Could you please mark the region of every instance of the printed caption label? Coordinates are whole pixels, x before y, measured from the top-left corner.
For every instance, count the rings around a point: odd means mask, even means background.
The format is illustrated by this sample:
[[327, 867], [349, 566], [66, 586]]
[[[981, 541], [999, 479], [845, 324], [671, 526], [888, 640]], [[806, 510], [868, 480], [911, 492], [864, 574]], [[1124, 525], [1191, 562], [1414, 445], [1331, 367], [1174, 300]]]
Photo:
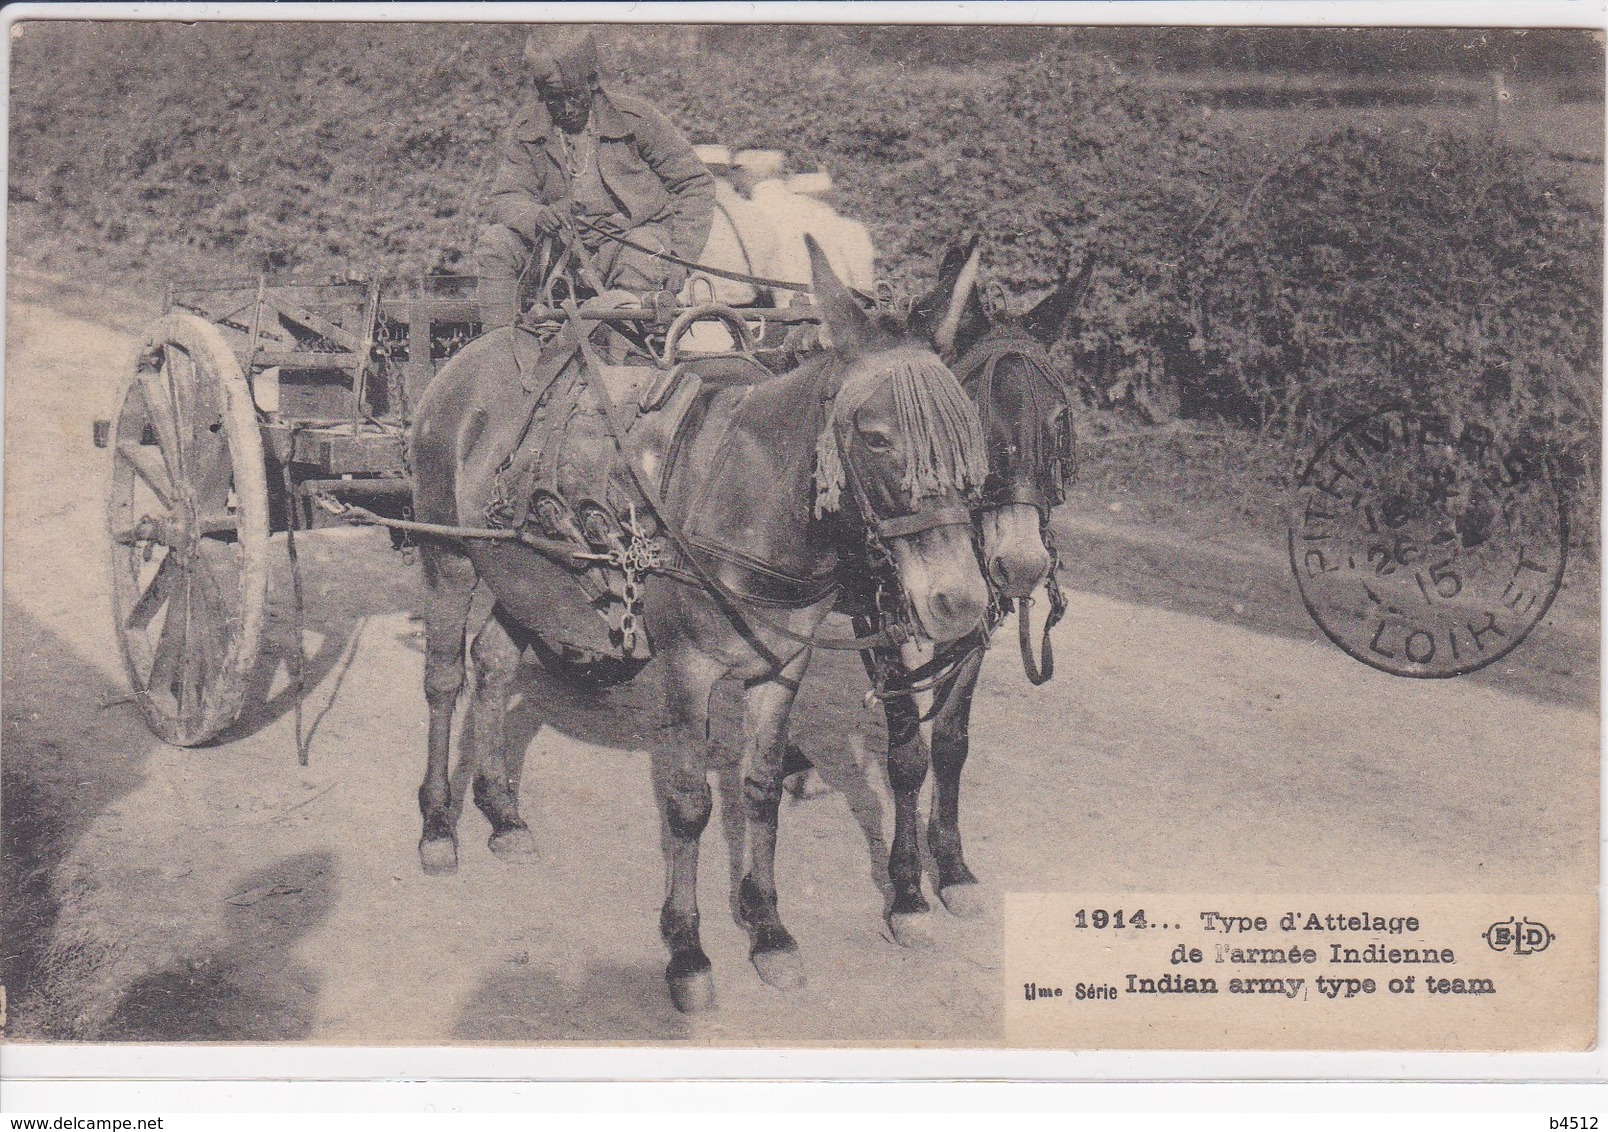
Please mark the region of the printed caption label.
[[1012, 894], [1005, 902], [1005, 1011], [1007, 1044], [1022, 1047], [1189, 1049], [1357, 1049], [1573, 1051], [1591, 1049], [1596, 1040], [1597, 908], [1595, 895], [1370, 895]]

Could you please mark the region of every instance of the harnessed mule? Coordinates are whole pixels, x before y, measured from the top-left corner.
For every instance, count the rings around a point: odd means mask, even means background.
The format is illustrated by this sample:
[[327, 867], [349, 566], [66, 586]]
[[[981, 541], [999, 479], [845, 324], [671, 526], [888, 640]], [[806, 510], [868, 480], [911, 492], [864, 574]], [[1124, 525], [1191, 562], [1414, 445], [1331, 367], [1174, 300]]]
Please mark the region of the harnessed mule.
[[[975, 516], [991, 598], [986, 631], [992, 633], [1016, 606], [1023, 665], [1032, 684], [1044, 683], [1054, 672], [1049, 633], [1064, 613], [1065, 603], [1056, 580], [1056, 550], [1050, 526], [1051, 510], [1061, 503], [1075, 464], [1070, 390], [1046, 353], [1080, 303], [1093, 269], [1091, 262], [1018, 320], [996, 321], [983, 309], [978, 288], [980, 253], [977, 238], [946, 251], [934, 290], [911, 306], [910, 329], [928, 336], [978, 407], [988, 447], [989, 472]], [[894, 798], [895, 830], [888, 863], [893, 895], [888, 917], [895, 939], [907, 947], [928, 942], [918, 839], [918, 796], [930, 766], [936, 780], [927, 840], [936, 866], [938, 894], [950, 912], [967, 918], [980, 914], [976, 878], [965, 862], [958, 818], [960, 776], [969, 751], [970, 709], [982, 662], [981, 650], [964, 656], [950, 678], [936, 684], [934, 706], [924, 715], [914, 697], [895, 695], [883, 697], [889, 737], [888, 772]], [[897, 689], [911, 680], [904, 658], [879, 647], [867, 667], [881, 686]], [[1035, 658], [1028, 611], [1039, 584], [1046, 586], [1049, 609], [1042, 635], [1042, 660]], [[930, 721], [930, 745], [921, 732]]]
[[[729, 674], [744, 681], [744, 868], [737, 903], [757, 972], [770, 985], [791, 986], [804, 981], [795, 943], [779, 917], [774, 862], [787, 719], [821, 624], [867, 541], [884, 553], [908, 614], [909, 650], [971, 634], [986, 612], [987, 594], [974, 553], [969, 507], [987, 472], [977, 413], [931, 347], [897, 335], [865, 316], [813, 246], [818, 300], [833, 347], [783, 377], [713, 389], [672, 428], [669, 414], [647, 414], [613, 426], [605, 460], [637, 510], [657, 521], [670, 560], [643, 580], [640, 618], [661, 664], [669, 727], [660, 733], [653, 774], [669, 877], [659, 925], [670, 954], [666, 975], [674, 1004], [684, 1012], [713, 1004], [713, 979], [701, 944], [696, 882], [699, 841], [712, 812], [707, 741], [710, 695], [717, 680]], [[559, 566], [512, 539], [425, 539], [428, 765], [419, 796], [424, 825], [419, 851], [425, 872], [450, 872], [458, 861], [448, 774], [451, 720], [464, 677], [464, 644], [471, 635], [476, 681], [464, 732], [476, 803], [493, 825], [490, 847], [500, 854], [530, 852], [535, 844], [513, 791], [503, 717], [521, 655], [552, 601], [577, 601]], [[502, 329], [471, 343], [438, 372], [416, 414], [411, 440], [417, 519], [447, 526], [482, 524], [498, 493], [498, 472], [518, 442], [516, 329]], [[497, 600], [484, 625], [470, 625], [471, 596], [478, 580]]]

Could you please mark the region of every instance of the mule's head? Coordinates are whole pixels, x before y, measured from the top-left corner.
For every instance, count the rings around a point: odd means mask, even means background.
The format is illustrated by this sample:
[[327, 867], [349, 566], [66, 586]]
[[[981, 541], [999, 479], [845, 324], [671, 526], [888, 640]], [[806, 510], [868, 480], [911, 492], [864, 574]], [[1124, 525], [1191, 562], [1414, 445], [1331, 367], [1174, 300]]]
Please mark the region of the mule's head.
[[1065, 485], [1072, 472], [1073, 440], [1069, 385], [1052, 363], [1046, 350], [1061, 334], [1088, 283], [1093, 265], [1087, 265], [1019, 319], [990, 318], [979, 298], [980, 250], [975, 235], [967, 243], [951, 246], [944, 255], [934, 289], [911, 306], [910, 329], [927, 337], [951, 364], [978, 408], [986, 439], [989, 470], [982, 493], [980, 519], [985, 566], [990, 580], [1006, 598], [1029, 597], [1053, 567], [1043, 533], [1051, 509], [1063, 501]]
[[832, 270], [817, 243], [807, 239], [824, 329], [835, 361], [827, 391], [831, 401], [817, 451], [816, 514], [852, 509], [865, 527], [888, 549], [917, 630], [937, 644], [957, 639], [977, 628], [987, 609], [987, 593], [973, 545], [970, 511], [987, 473], [984, 440], [976, 411], [953, 375], [930, 346], [869, 317]]

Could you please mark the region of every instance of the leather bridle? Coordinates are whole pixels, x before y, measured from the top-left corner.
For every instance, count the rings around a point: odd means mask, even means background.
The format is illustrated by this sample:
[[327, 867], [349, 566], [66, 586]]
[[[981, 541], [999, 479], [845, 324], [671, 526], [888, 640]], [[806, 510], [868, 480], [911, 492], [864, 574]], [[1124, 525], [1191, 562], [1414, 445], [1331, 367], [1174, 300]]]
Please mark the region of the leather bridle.
[[[1017, 607], [1019, 647], [1026, 676], [1034, 686], [1047, 682], [1054, 675], [1054, 657], [1050, 634], [1066, 613], [1067, 603], [1058, 583], [1058, 554], [1050, 522], [1052, 508], [1064, 502], [1066, 489], [1075, 472], [1075, 440], [1072, 423], [1070, 390], [1052, 362], [1046, 349], [1036, 340], [1018, 332], [987, 336], [965, 352], [952, 369], [976, 405], [987, 437], [996, 411], [994, 405], [994, 378], [997, 367], [1006, 357], [1018, 357], [1028, 369], [1035, 406], [1039, 404], [1039, 393], [1046, 390], [1062, 402], [1061, 426], [1049, 440], [1048, 452], [1038, 448], [1040, 465], [1028, 482], [1013, 473], [996, 478], [991, 474], [981, 496], [980, 512], [1015, 504], [1034, 506], [1040, 516], [1040, 537], [1051, 559], [1045, 583], [1049, 611], [1042, 633], [1039, 657], [1035, 657], [1031, 638], [1030, 617], [1031, 596], [1014, 599], [1002, 593], [984, 562], [983, 574], [990, 591], [989, 631], [994, 629]], [[1045, 414], [1038, 413], [1037, 427], [1046, 427]]]

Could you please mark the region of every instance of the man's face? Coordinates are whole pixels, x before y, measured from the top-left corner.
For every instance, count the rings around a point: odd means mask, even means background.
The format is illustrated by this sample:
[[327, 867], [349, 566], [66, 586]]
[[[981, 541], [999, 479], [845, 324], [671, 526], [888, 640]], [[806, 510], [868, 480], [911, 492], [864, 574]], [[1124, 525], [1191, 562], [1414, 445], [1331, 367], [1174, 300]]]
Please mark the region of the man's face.
[[537, 84], [539, 93], [554, 123], [567, 132], [577, 132], [585, 126], [592, 105], [594, 93], [590, 86], [579, 84], [543, 82]]

